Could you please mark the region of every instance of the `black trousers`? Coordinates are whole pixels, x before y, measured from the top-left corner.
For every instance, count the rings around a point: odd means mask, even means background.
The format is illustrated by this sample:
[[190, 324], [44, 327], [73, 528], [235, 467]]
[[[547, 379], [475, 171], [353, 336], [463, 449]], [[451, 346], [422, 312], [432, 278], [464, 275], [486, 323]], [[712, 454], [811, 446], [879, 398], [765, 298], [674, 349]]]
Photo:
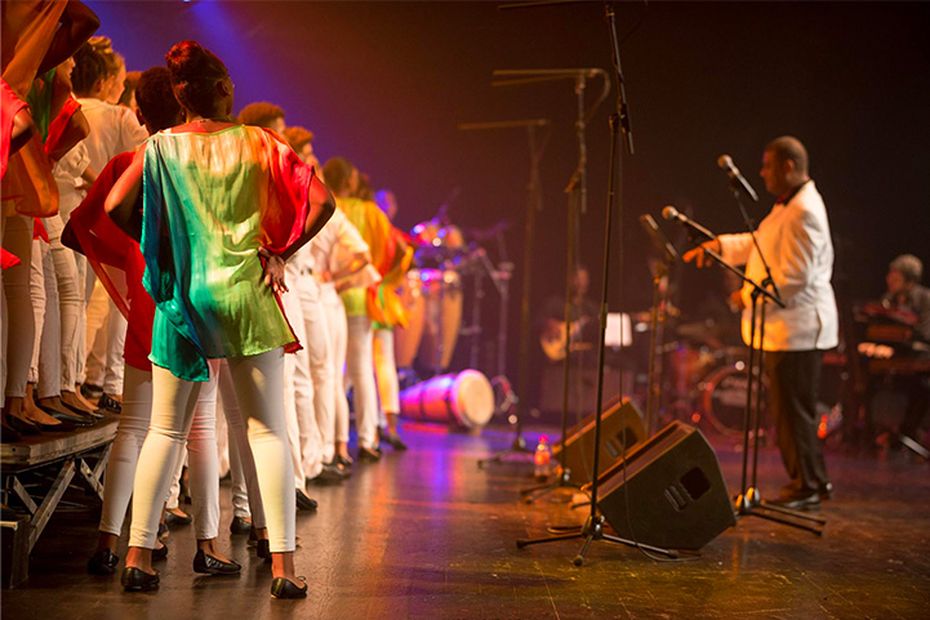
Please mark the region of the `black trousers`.
[[765, 370], [769, 383], [769, 404], [775, 418], [779, 448], [787, 472], [794, 486], [801, 491], [815, 491], [828, 481], [821, 443], [817, 436], [818, 420], [816, 406], [822, 363], [822, 352], [817, 350], [803, 351], [766, 351], [764, 359]]

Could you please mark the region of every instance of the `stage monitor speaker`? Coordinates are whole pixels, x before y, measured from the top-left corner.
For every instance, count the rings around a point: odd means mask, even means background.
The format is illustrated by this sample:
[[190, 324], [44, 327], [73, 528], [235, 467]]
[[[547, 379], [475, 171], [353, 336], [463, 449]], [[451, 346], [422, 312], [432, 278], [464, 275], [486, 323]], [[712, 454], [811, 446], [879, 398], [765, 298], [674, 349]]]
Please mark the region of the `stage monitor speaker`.
[[663, 548], [693, 550], [699, 549], [729, 527], [735, 525], [735, 514], [715, 453], [701, 432], [693, 427], [677, 421], [668, 425], [652, 437], [633, 448], [626, 457], [625, 474], [623, 462], [618, 460], [599, 479], [598, 508], [619, 536]]
[[[645, 439], [645, 429], [641, 414], [629, 400], [622, 399], [607, 408], [602, 417], [601, 436], [601, 452], [599, 462], [599, 473], [606, 472], [624, 451], [629, 452], [634, 445]], [[568, 431], [565, 443], [565, 465], [570, 471], [570, 480], [574, 483], [580, 485], [590, 482], [593, 463], [595, 414], [589, 414], [577, 425]], [[554, 457], [558, 457], [560, 444], [554, 450]]]

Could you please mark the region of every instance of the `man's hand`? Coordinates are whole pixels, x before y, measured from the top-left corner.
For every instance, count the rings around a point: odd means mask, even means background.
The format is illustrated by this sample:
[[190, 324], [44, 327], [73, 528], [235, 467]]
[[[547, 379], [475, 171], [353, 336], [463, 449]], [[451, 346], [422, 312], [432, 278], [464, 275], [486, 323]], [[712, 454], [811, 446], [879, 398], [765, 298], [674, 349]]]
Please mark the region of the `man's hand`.
[[718, 255], [722, 253], [722, 245], [718, 239], [712, 239], [704, 242], [698, 246], [689, 250], [683, 254], [682, 259], [686, 262], [695, 262], [696, 266], [700, 268], [711, 266], [714, 262], [713, 258], [707, 255], [706, 250], [714, 251]]

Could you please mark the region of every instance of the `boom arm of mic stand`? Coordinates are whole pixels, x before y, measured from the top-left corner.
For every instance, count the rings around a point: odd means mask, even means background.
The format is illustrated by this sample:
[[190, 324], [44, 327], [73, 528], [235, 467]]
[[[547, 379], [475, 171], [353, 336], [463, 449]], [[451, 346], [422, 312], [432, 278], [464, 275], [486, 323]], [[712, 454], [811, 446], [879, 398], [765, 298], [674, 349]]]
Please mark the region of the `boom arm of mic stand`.
[[774, 297], [770, 296], [773, 300], [777, 300], [778, 305], [784, 309], [785, 305], [781, 298], [780, 292], [775, 282], [768, 262], [758, 242], [754, 227], [743, 202], [741, 197], [739, 188], [731, 185], [731, 191], [735, 199], [747, 230], [750, 235], [757, 253], [760, 258], [766, 273], [766, 277], [761, 284], [766, 290], [770, 284], [774, 293]]
[[745, 275], [745, 273], [724, 260], [722, 256], [709, 248], [705, 248], [704, 252], [715, 260], [719, 264], [726, 269], [740, 278], [745, 283], [749, 284], [756, 291], [782, 308], [786, 308], [785, 304], [777, 294], [769, 291], [766, 287]]

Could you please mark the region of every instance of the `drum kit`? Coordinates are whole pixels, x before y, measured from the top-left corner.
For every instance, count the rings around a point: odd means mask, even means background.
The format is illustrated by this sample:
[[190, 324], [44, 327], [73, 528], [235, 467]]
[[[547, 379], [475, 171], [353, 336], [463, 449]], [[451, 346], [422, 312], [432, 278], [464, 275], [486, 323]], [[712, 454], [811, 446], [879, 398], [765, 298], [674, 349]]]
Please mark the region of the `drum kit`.
[[[493, 264], [482, 247], [476, 243], [468, 244], [462, 230], [449, 222], [445, 208], [441, 207], [437, 216], [414, 226], [409, 235], [415, 248], [414, 265], [397, 290], [407, 314], [407, 327], [396, 326], [394, 336], [396, 361], [402, 383], [408, 386], [401, 395], [401, 408], [404, 415], [416, 420], [445, 421], [462, 428], [480, 428], [490, 419], [497, 408], [491, 380], [473, 368], [479, 365], [479, 352], [484, 331], [481, 321], [481, 305], [485, 295], [482, 283], [489, 278], [500, 295], [501, 320], [497, 341], [498, 352], [496, 374], [503, 377], [506, 346], [506, 318], [509, 282], [513, 267], [506, 259], [498, 265]], [[472, 369], [456, 374], [449, 374], [460, 338], [467, 338], [470, 350], [468, 364]], [[470, 236], [478, 239], [501, 234], [506, 226], [497, 225], [488, 231], [478, 231]], [[467, 289], [471, 291], [469, 325], [463, 325]], [[424, 377], [433, 377], [420, 383], [415, 382]]]

